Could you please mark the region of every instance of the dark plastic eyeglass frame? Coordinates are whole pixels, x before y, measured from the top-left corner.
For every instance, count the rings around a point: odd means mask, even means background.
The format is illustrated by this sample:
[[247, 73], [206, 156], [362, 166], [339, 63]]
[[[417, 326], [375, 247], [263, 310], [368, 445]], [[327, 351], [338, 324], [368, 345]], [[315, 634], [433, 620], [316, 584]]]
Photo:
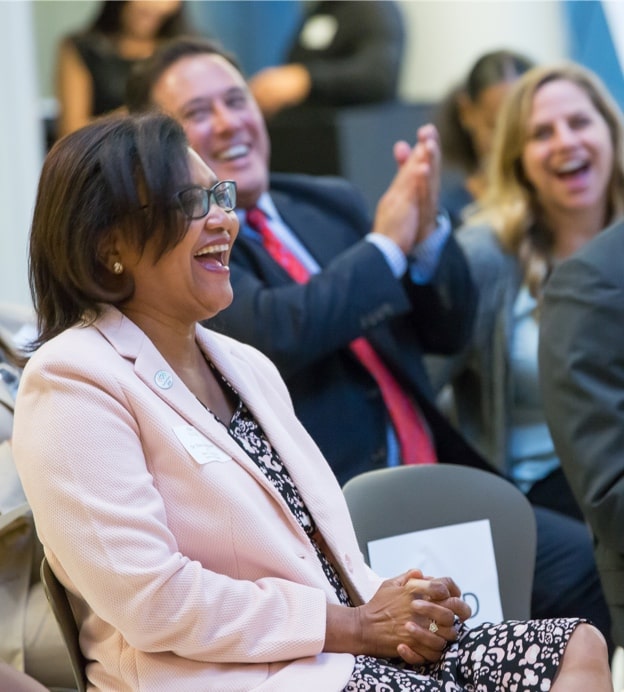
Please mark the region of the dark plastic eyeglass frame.
[[[176, 192], [173, 198], [182, 212], [188, 219], [195, 220], [203, 218], [208, 214], [213, 203], [214, 204], [228, 213], [236, 208], [237, 194], [236, 182], [232, 180], [223, 180], [217, 182], [210, 188], [206, 188], [200, 185], [190, 185]], [[185, 210], [180, 198], [180, 196], [190, 190], [201, 190], [204, 194], [204, 200], [203, 209], [205, 206], [205, 211], [198, 215], [191, 215]], [[233, 206], [224, 206], [219, 203], [215, 191], [222, 186], [229, 186], [233, 191], [230, 196], [235, 200]]]

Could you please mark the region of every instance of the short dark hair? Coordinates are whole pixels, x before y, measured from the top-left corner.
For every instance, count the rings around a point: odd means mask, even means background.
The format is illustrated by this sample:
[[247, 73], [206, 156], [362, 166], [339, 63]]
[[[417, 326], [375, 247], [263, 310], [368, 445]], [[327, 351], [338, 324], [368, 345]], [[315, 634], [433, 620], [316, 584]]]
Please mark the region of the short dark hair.
[[173, 39], [164, 43], [149, 57], [139, 62], [133, 66], [126, 85], [125, 96], [125, 104], [130, 112], [139, 112], [147, 110], [153, 107], [152, 92], [155, 85], [166, 70], [181, 59], [192, 56], [209, 55], [217, 55], [222, 57], [237, 69], [244, 76], [241, 68], [234, 55], [223, 48], [221, 44], [216, 41], [209, 39], [187, 36]]
[[29, 280], [40, 332], [34, 348], [76, 323], [91, 323], [101, 312], [101, 303], [120, 304], [132, 295], [135, 286], [128, 274], [115, 275], [106, 264], [106, 243], [113, 229], [124, 234], [130, 244], [142, 253], [149, 241], [156, 241], [157, 257], [175, 246], [185, 234], [188, 224], [176, 211], [170, 200], [176, 191], [189, 182], [188, 145], [183, 129], [174, 119], [158, 112], [139, 115], [117, 115], [105, 116], [59, 140], [46, 156], [39, 182], [30, 237]]

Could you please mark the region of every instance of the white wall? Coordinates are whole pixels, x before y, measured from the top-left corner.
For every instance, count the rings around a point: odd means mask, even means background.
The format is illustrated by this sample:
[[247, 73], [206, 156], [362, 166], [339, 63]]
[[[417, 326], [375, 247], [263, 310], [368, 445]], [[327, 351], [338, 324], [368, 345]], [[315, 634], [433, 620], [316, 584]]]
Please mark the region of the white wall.
[[484, 52], [504, 48], [517, 50], [539, 62], [561, 59], [567, 55], [567, 41], [561, 1], [555, 0], [399, 0], [407, 25], [407, 48], [400, 86], [401, 95], [408, 101], [435, 101], [444, 95], [448, 89], [463, 78], [475, 60]]
[[31, 9], [30, 3], [0, 1], [0, 92], [3, 96], [0, 114], [0, 303], [13, 303], [26, 306], [31, 304], [27, 278], [27, 241], [35, 193], [43, 151], [43, 133], [39, 117], [38, 94], [34, 56]]
[[46, 113], [51, 115], [55, 110], [53, 102], [56, 62], [56, 53], [58, 45], [63, 36], [78, 30], [89, 24], [97, 11], [99, 0], [32, 0], [33, 16], [33, 24], [32, 31], [35, 37], [35, 55], [41, 96], [45, 101], [43, 107]]

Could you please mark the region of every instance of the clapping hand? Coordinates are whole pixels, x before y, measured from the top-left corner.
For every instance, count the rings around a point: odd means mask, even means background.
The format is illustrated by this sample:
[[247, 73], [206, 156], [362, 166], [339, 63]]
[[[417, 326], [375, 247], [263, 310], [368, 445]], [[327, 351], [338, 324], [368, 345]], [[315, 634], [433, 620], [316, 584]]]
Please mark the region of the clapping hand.
[[402, 141], [395, 143], [393, 153], [398, 166], [398, 171], [389, 187], [380, 200], [377, 206], [373, 231], [389, 237], [396, 242], [407, 256], [416, 243], [421, 242], [435, 230], [438, 200], [440, 188], [441, 158], [438, 132], [433, 125], [428, 124], [418, 129], [416, 146], [412, 147], [406, 142]]

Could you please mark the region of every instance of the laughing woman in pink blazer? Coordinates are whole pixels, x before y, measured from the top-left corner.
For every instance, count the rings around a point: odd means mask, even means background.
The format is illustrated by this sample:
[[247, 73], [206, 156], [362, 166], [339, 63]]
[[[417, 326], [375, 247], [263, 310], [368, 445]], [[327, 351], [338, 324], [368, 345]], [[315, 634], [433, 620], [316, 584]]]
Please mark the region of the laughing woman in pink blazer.
[[[187, 145], [182, 129], [169, 117], [154, 114], [140, 117], [108, 117], [61, 139], [48, 155], [41, 176], [31, 235], [30, 276], [40, 329], [38, 348], [25, 368], [15, 414], [14, 453], [46, 555], [67, 590], [78, 621], [90, 689], [128, 691], [368, 690], [504, 690], [516, 685], [537, 690], [611, 690], [605, 642], [591, 624], [568, 619], [491, 624], [470, 630], [463, 623], [469, 612], [451, 578], [425, 578], [416, 569], [384, 582], [369, 570], [361, 557], [341, 490], [323, 456], [295, 417], [287, 390], [272, 362], [252, 348], [197, 325], [231, 303], [228, 258], [238, 230], [235, 183], [220, 180]], [[424, 152], [415, 146], [397, 173], [396, 212], [416, 218]]]

